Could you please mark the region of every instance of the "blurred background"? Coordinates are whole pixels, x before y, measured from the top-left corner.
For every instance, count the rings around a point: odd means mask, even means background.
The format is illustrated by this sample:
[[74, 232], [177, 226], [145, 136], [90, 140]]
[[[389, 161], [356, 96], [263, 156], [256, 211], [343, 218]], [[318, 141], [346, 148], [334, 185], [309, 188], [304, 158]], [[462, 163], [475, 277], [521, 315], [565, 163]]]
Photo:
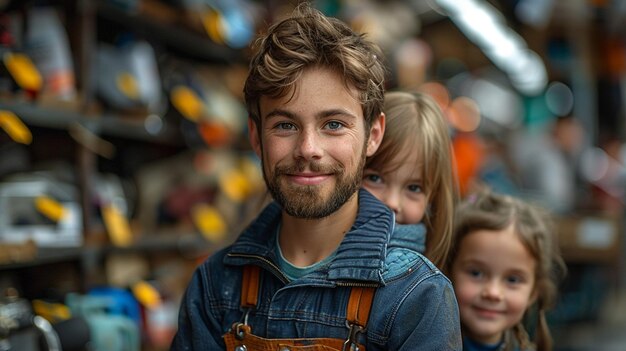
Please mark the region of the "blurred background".
[[[214, 251], [230, 243], [262, 205], [265, 193], [259, 165], [248, 144], [242, 90], [254, 36], [295, 7], [297, 0], [0, 0], [0, 350], [166, 350], [176, 329], [179, 301], [194, 268]], [[626, 0], [438, 0], [384, 1], [326, 0], [312, 3], [326, 14], [342, 19], [384, 48], [389, 73], [387, 89], [421, 91], [432, 95], [444, 110], [450, 125], [462, 194], [475, 182], [485, 182], [497, 191], [526, 199], [551, 210], [569, 273], [561, 285], [559, 302], [548, 317], [558, 350], [626, 350], [626, 285], [624, 223], [626, 192]]]

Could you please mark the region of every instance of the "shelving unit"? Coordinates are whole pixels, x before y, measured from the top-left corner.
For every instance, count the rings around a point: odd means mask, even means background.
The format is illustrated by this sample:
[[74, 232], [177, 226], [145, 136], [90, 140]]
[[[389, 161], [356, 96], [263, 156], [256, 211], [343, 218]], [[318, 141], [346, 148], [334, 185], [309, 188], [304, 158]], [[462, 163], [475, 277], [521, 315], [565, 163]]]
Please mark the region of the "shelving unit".
[[[183, 123], [190, 123], [167, 101], [167, 107], [158, 113], [119, 110], [102, 103], [95, 87], [96, 78], [94, 67], [99, 44], [103, 42], [110, 44], [116, 33], [129, 33], [153, 45], [156, 54], [169, 59], [173, 58], [185, 65], [212, 68], [219, 70], [246, 62], [245, 51], [214, 42], [205, 34], [188, 24], [189, 15], [163, 1], [146, 1], [142, 3], [168, 13], [168, 19], [152, 16], [154, 9], [130, 11], [108, 1], [76, 0], [51, 0], [47, 5], [57, 9], [63, 21], [71, 49], [77, 92], [76, 100], [70, 103], [28, 98], [18, 93], [13, 97], [5, 92], [0, 95], [0, 110], [13, 112], [32, 131], [37, 150], [31, 145], [9, 145], [27, 152], [33, 161], [46, 161], [47, 155], [60, 153], [79, 193], [78, 201], [82, 210], [83, 245], [70, 247], [38, 247], [32, 259], [0, 263], [0, 288], [14, 287], [27, 299], [60, 299], [69, 292], [87, 293], [90, 289], [107, 284], [110, 273], [105, 270], [112, 259], [128, 257], [143, 259], [150, 270], [147, 276], [137, 278], [151, 280], [157, 267], [179, 267], [175, 278], [184, 279], [199, 261], [232, 239], [227, 233], [218, 241], [207, 240], [191, 222], [180, 225], [176, 223], [143, 225], [136, 217], [138, 195], [128, 204], [128, 218], [133, 240], [129, 245], [114, 245], [103, 225], [95, 191], [99, 181], [97, 175], [102, 172], [111, 173], [123, 180], [138, 181], [132, 177], [148, 162], [188, 153], [212, 152], [209, 146], [190, 145], [183, 132]], [[89, 133], [89, 137], [108, 144], [115, 149], [115, 156], [104, 157], [73, 135], [77, 128]], [[11, 1], [7, 7], [12, 12], [25, 13], [33, 6], [41, 6], [37, 1]], [[183, 286], [167, 288], [165, 299], [176, 299], [175, 295]], [[13, 143], [6, 135], [0, 135], [0, 156], [3, 147]], [[48, 135], [55, 144], [43, 146], [37, 140]], [[162, 345], [151, 345], [149, 340], [144, 340], [146, 349], [167, 349]], [[231, 150], [236, 154], [242, 153], [241, 143], [234, 142]], [[170, 99], [164, 90], [162, 100]], [[158, 66], [165, 63], [157, 57]], [[167, 189], [158, 189], [165, 195]], [[163, 211], [155, 206], [154, 210]]]

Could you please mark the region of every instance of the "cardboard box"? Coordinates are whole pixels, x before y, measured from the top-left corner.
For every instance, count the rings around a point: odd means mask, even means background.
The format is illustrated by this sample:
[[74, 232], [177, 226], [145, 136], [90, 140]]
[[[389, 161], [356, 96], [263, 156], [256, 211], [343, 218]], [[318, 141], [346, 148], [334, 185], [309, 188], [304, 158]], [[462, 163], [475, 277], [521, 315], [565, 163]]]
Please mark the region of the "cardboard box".
[[579, 263], [597, 263], [618, 264], [623, 252], [623, 238], [624, 234], [623, 225], [623, 219], [598, 215], [586, 215], [584, 216], [561, 217], [556, 219], [556, 226], [559, 237], [559, 244], [563, 257], [566, 262]]

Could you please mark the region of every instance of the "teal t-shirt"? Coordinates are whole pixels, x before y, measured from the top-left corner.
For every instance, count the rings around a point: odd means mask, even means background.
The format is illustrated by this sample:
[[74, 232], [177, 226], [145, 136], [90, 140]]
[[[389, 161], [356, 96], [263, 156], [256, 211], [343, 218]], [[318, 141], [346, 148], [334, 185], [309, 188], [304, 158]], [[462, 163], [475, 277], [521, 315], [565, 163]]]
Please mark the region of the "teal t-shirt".
[[279, 241], [279, 237], [280, 225], [277, 229], [276, 238], [276, 252], [277, 254], [279, 267], [284, 274], [291, 280], [295, 280], [300, 278], [308, 274], [329, 263], [335, 257], [336, 253], [335, 251], [330, 255], [324, 259], [318, 262], [308, 266], [304, 267], [299, 267], [292, 264], [283, 256], [282, 251], [280, 247]]

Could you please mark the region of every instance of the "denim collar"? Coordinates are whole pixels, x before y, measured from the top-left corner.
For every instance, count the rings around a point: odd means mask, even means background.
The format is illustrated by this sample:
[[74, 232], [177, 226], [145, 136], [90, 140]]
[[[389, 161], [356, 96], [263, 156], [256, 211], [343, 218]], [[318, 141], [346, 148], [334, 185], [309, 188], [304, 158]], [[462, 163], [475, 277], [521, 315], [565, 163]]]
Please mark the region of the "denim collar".
[[[319, 271], [317, 278], [338, 281], [360, 281], [385, 285], [382, 275], [389, 238], [394, 226], [394, 219], [393, 214], [389, 209], [366, 190], [362, 189], [359, 192], [359, 207], [356, 219], [351, 229], [345, 236], [337, 250], [335, 257], [324, 270]], [[245, 229], [230, 249], [224, 260], [224, 264], [235, 265], [245, 265], [265, 259], [275, 264], [277, 262], [274, 251], [276, 237], [275, 230], [280, 221], [282, 209], [276, 202], [271, 202], [261, 213], [249, 227]]]

